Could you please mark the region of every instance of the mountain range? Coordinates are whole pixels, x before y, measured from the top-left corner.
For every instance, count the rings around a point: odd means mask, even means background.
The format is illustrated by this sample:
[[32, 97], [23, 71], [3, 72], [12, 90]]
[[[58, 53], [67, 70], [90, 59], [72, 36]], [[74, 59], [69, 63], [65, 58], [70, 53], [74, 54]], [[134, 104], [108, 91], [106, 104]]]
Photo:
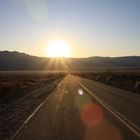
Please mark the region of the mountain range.
[[89, 71], [103, 69], [109, 70], [112, 69], [140, 69], [140, 56], [135, 56], [115, 57], [99, 57], [99, 56], [84, 58], [52, 58], [42, 57], [32, 56], [27, 54], [14, 51], [15, 52], [5, 51], [0, 51], [0, 71], [12, 71], [10, 70], [17, 71], [24, 70], [26, 71], [31, 70], [36, 71], [36, 70], [55, 71], [62, 70], [81, 71]]

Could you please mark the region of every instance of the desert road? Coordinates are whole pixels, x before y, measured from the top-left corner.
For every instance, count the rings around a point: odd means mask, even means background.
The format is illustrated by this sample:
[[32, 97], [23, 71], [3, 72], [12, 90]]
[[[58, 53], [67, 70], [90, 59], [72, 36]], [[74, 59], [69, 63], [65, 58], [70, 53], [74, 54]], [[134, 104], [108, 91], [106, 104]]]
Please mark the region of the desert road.
[[76, 77], [77, 76], [68, 75], [58, 86], [48, 98], [44, 102], [38, 111], [34, 112], [32, 116], [26, 121], [21, 129], [17, 133], [12, 139], [19, 140], [140, 140], [140, 96], [129, 92], [112, 87], [93, 81]]

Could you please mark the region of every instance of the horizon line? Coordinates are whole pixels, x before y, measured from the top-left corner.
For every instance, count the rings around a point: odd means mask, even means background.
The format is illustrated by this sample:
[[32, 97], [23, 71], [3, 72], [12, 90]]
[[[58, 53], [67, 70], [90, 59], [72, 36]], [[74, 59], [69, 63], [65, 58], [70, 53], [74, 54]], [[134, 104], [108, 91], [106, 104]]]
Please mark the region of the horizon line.
[[8, 52], [15, 53], [13, 52], [17, 53], [24, 54], [31, 56], [37, 57], [48, 58], [62, 58], [66, 59], [71, 58], [86, 58], [99, 57], [110, 58], [123, 57], [140, 57], [140, 55], [125, 55], [111, 56], [107, 56], [97, 55], [89, 56], [85, 57], [87, 56], [83, 57], [51, 57], [38, 55], [32, 54], [26, 53], [28, 52], [22, 52], [18, 51], [14, 50], [16, 51], [12, 50], [0, 50], [0, 52]]

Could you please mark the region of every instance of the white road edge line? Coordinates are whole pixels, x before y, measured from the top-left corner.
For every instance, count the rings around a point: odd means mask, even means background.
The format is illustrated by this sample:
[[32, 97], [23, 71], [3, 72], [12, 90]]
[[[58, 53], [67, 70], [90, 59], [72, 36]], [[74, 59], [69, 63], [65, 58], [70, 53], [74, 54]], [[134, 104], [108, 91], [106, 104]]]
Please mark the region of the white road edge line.
[[[10, 140], [14, 140], [21, 131], [27, 124], [31, 119], [31, 117], [32, 119], [34, 115], [35, 117], [35, 115], [39, 110], [45, 103], [50, 97], [51, 96], [52, 96], [51, 92], [44, 101], [36, 108], [33, 112], [23, 123], [16, 132], [10, 139]], [[58, 85], [56, 88], [58, 87], [64, 82], [65, 78], [64, 78]], [[53, 93], [55, 90], [52, 92]]]
[[112, 107], [106, 103], [100, 98], [98, 97], [92, 92], [88, 89], [82, 84], [77, 80], [75, 79], [76, 82], [84, 89], [85, 89], [90, 96], [95, 99], [103, 106], [111, 113], [118, 119], [128, 128], [130, 129], [128, 130], [130, 130], [136, 135], [140, 138], [140, 128], [133, 123], [125, 117], [120, 113], [117, 111]]

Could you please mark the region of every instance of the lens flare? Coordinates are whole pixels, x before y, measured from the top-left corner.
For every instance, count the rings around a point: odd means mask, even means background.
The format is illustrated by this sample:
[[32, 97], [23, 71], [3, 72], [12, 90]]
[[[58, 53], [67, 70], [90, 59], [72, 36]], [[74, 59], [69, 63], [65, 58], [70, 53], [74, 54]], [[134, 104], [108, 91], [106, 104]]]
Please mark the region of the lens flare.
[[39, 21], [46, 20], [47, 18], [48, 9], [47, 11], [48, 8], [47, 7], [47, 2], [44, 0], [24, 0], [25, 4], [26, 5], [30, 15], [31, 15], [33, 19]]
[[101, 107], [98, 105], [94, 103], [88, 103], [90, 104], [86, 104], [86, 105], [82, 107], [81, 112], [81, 118], [85, 125], [88, 126], [93, 126], [97, 125], [101, 122], [103, 117], [103, 113]]
[[78, 89], [78, 93], [79, 95], [83, 95], [84, 94], [82, 89]]

